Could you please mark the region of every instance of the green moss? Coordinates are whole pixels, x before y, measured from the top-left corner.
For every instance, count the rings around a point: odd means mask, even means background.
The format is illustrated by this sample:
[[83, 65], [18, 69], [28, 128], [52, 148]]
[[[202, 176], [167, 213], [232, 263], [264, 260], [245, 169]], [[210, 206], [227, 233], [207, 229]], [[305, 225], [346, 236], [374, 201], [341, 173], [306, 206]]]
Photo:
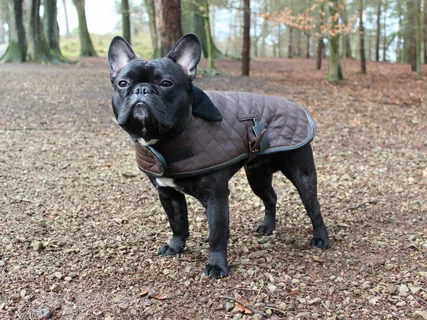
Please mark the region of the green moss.
[[[148, 59], [152, 56], [152, 48], [150, 36], [148, 33], [146, 34], [141, 33], [137, 35], [132, 35], [132, 46], [134, 50], [141, 58]], [[78, 58], [80, 54], [80, 44], [78, 34], [73, 34], [68, 37], [62, 37], [60, 41], [60, 47], [63, 55], [68, 58]], [[91, 34], [92, 43], [93, 43], [96, 51], [100, 57], [106, 57], [108, 53], [108, 49], [111, 39], [117, 34], [109, 34], [103, 35], [95, 34]]]

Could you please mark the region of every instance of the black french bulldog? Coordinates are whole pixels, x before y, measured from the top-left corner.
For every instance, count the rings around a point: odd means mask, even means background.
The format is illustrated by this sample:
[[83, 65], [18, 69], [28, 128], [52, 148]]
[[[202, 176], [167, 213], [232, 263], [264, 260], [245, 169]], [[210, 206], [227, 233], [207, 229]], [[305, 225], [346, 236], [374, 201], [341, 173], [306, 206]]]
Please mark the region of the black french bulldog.
[[[213, 279], [228, 276], [227, 251], [229, 228], [228, 180], [244, 165], [250, 186], [254, 193], [261, 198], [265, 206], [265, 217], [256, 230], [260, 235], [271, 235], [275, 226], [277, 196], [271, 184], [274, 171], [281, 171], [296, 187], [313, 226], [312, 247], [329, 248], [328, 233], [321, 214], [317, 196], [317, 179], [311, 146], [308, 142], [302, 147], [282, 152], [277, 152], [260, 156], [250, 161], [243, 159], [210, 172], [184, 177], [171, 178], [152, 175], [148, 175], [151, 182], [157, 189], [161, 203], [168, 217], [173, 234], [170, 242], [159, 249], [159, 255], [172, 256], [183, 252], [189, 232], [188, 214], [184, 193], [196, 197], [206, 209], [209, 226], [209, 241], [210, 251], [209, 260], [204, 273]], [[110, 79], [114, 88], [112, 106], [117, 122], [131, 137], [137, 143], [148, 148], [178, 135], [188, 122], [194, 97], [192, 81], [196, 75], [196, 69], [201, 56], [201, 43], [195, 34], [187, 34], [178, 41], [166, 57], [148, 61], [137, 58], [129, 44], [122, 37], [115, 37], [111, 42], [108, 54], [110, 69]]]

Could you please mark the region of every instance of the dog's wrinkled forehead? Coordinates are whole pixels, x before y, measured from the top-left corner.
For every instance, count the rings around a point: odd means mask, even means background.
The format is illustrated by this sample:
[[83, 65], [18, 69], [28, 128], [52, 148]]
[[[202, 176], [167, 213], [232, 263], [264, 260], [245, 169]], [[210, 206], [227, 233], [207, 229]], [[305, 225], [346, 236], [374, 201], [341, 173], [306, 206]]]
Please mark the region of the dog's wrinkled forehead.
[[131, 79], [136, 82], [149, 82], [158, 80], [167, 77], [176, 78], [181, 81], [187, 78], [182, 68], [169, 58], [159, 58], [154, 60], [148, 61], [140, 59], [135, 59], [130, 61], [119, 73], [117, 80], [121, 78], [127, 78]]

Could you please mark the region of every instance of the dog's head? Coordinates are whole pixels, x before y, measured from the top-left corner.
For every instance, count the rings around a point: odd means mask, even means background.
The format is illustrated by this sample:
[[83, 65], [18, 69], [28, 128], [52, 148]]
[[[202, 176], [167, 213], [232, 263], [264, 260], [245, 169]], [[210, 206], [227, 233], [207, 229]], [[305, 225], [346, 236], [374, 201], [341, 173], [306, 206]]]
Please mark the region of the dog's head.
[[110, 68], [110, 79], [114, 88], [114, 94], [112, 100], [112, 107], [118, 124], [131, 135], [133, 139], [147, 145], [152, 144], [159, 140], [166, 139], [180, 131], [188, 121], [191, 111], [191, 81], [196, 77], [197, 65], [201, 56], [201, 43], [196, 35], [191, 33], [182, 37], [173, 47], [166, 57], [148, 61], [137, 58], [130, 45], [122, 38], [118, 36], [113, 39], [109, 48], [108, 57]]

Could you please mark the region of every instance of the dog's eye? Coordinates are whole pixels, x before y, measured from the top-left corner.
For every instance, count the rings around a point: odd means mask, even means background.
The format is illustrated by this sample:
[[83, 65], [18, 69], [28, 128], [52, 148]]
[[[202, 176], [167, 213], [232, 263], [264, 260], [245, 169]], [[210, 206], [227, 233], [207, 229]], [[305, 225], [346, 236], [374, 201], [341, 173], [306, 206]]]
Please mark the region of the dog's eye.
[[169, 87], [173, 85], [173, 83], [171, 81], [167, 80], [163, 80], [160, 84], [160, 86], [167, 87]]
[[129, 84], [127, 81], [123, 80], [122, 80], [118, 82], [118, 86], [121, 88], [124, 88], [128, 86]]

